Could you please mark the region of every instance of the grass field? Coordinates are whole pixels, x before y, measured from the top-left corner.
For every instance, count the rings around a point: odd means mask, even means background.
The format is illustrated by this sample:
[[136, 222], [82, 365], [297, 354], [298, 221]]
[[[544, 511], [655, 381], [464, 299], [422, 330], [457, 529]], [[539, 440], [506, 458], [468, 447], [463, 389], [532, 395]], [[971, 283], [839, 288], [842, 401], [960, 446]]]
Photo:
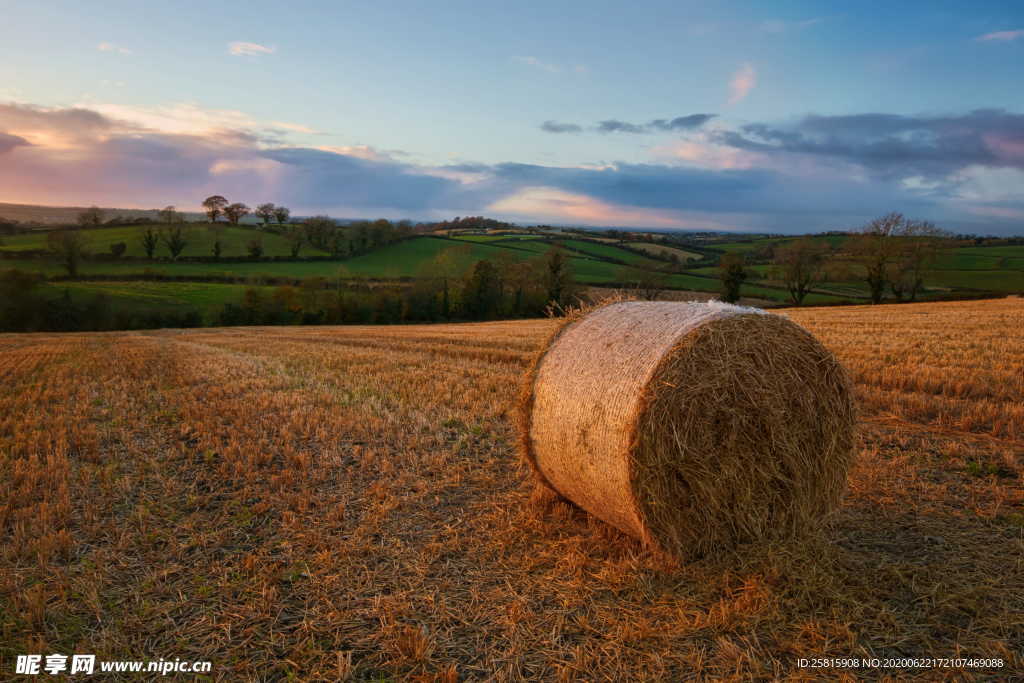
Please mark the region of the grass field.
[[[1012, 679], [1024, 673], [1024, 459], [1024, 299], [786, 311], [832, 349], [853, 375], [861, 416], [858, 453], [845, 502], [825, 537], [797, 545], [756, 546], [672, 568], [661, 564], [637, 543], [565, 504], [531, 504], [531, 476], [516, 460], [510, 417], [519, 376], [553, 324], [546, 320], [438, 326], [214, 329], [128, 333], [0, 335], [0, 626], [0, 657], [7, 668], [16, 652], [90, 652], [102, 659], [176, 658], [211, 661], [218, 680], [391, 680], [534, 679], [639, 680], [895, 677]], [[796, 668], [798, 657], [1002, 657], [1003, 669], [809, 670]]]
[[[45, 284], [45, 294], [49, 297], [61, 296], [66, 289], [76, 301], [82, 297], [89, 299], [99, 295], [107, 297], [112, 309], [138, 313], [157, 311], [168, 312], [196, 310], [206, 315], [208, 319], [221, 310], [226, 303], [239, 303], [249, 285], [211, 283], [144, 281], [70, 281]], [[268, 294], [274, 288], [264, 287]]]
[[702, 256], [700, 253], [688, 251], [672, 247], [646, 242], [628, 242], [627, 245], [634, 248], [642, 250], [650, 254], [657, 255], [667, 255], [675, 254], [682, 263], [688, 260], [700, 259]]
[[[215, 240], [220, 239], [222, 243], [222, 257], [248, 256], [248, 243], [255, 239], [261, 239], [264, 256], [290, 256], [290, 245], [286, 238], [276, 234], [245, 226], [231, 227], [221, 224], [215, 231], [209, 224], [185, 226], [187, 245], [180, 255], [188, 257], [210, 257]], [[82, 230], [86, 243], [86, 251], [93, 253], [109, 253], [111, 243], [124, 242], [127, 248], [124, 256], [140, 258], [146, 256], [141, 241], [141, 237], [147, 226], [116, 226]], [[47, 232], [34, 232], [26, 234], [4, 237], [0, 246], [1, 251], [46, 250]], [[327, 255], [324, 251], [304, 245], [299, 255], [312, 256]], [[161, 243], [156, 250], [156, 256], [170, 256], [166, 246]], [[160, 226], [148, 226], [158, 230]]]

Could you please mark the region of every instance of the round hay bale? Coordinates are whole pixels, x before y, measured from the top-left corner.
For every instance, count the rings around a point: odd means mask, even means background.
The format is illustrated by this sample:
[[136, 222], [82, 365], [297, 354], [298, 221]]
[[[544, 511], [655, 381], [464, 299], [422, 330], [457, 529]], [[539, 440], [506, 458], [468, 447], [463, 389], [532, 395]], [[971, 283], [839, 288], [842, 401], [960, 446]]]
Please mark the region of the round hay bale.
[[523, 384], [520, 405], [520, 449], [542, 483], [595, 516], [663, 552], [680, 557], [697, 556], [752, 540], [795, 536], [817, 528], [841, 499], [853, 450], [855, 415], [849, 378], [834, 357], [810, 333], [785, 317], [723, 303], [632, 302], [617, 302], [568, 319], [536, 359]]

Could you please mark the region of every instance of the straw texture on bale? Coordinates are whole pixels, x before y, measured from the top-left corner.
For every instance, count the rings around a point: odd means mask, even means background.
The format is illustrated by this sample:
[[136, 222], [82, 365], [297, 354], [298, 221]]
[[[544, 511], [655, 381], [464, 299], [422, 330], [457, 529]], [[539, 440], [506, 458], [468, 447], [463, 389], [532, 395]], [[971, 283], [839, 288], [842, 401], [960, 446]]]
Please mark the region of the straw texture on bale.
[[681, 557], [697, 556], [752, 540], [795, 536], [819, 527], [841, 498], [852, 457], [855, 415], [849, 380], [839, 363], [810, 333], [786, 318], [754, 309], [718, 303], [616, 302], [567, 319], [535, 361], [523, 382], [520, 405], [520, 441], [523, 454], [543, 484], [592, 514], [662, 552]]

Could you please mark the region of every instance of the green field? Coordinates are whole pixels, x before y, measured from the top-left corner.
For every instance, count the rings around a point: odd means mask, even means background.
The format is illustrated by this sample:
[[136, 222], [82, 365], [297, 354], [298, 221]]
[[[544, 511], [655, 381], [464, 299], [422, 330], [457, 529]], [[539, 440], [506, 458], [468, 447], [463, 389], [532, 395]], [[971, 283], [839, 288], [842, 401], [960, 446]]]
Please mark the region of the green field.
[[[125, 226], [83, 230], [93, 251], [108, 251], [110, 242], [125, 241], [133, 258], [100, 261], [87, 259], [80, 266], [80, 280], [50, 282], [43, 286], [48, 296], [58, 296], [66, 290], [78, 301], [103, 293], [115, 309], [136, 312], [198, 310], [209, 320], [228, 303], [238, 303], [249, 285], [264, 286], [266, 279], [297, 279], [313, 277], [393, 280], [439, 276], [462, 278], [478, 261], [507, 262], [537, 261], [562, 243], [575, 280], [583, 285], [604, 286], [650, 280], [672, 289], [717, 293], [720, 289], [718, 267], [707, 265], [674, 273], [658, 272], [668, 264], [621, 248], [607, 240], [597, 241], [548, 234], [464, 235], [454, 237], [422, 236], [397, 242], [352, 258], [317, 261], [173, 262], [167, 260], [149, 261], [141, 259], [140, 226]], [[923, 299], [959, 292], [1024, 292], [1024, 246], [964, 246], [941, 253], [926, 278]], [[45, 231], [6, 237], [0, 249], [15, 257], [0, 260], [0, 269], [16, 268], [53, 277], [66, 275], [64, 268], [53, 258], [16, 257], [19, 251], [46, 249]], [[246, 242], [261, 234], [267, 257], [288, 255], [288, 243], [283, 237], [245, 226], [219, 228], [225, 256], [244, 255]], [[758, 263], [749, 265], [750, 277], [743, 287], [743, 296], [786, 304], [789, 292], [771, 277], [772, 265]], [[866, 300], [867, 292], [863, 282], [821, 282], [804, 303], [821, 304]], [[186, 255], [207, 256], [215, 234], [207, 225], [191, 226]], [[791, 241], [791, 237], [715, 243], [713, 249], [743, 253]], [[235, 283], [210, 283], [186, 281], [212, 277], [234, 279]], [[662, 245], [635, 241], [630, 246], [657, 249]], [[819, 238], [838, 246], [844, 237], [830, 236]], [[183, 282], [154, 281], [153, 277], [183, 278]], [[118, 281], [89, 280], [96, 277], [114, 278]], [[321, 253], [305, 249], [302, 255]]]
[[[83, 281], [45, 283], [44, 295], [51, 297], [61, 296], [66, 291], [74, 298], [88, 299], [101, 295], [106, 297], [114, 309], [138, 313], [157, 310], [180, 312], [197, 310], [210, 316], [216, 313], [227, 303], [237, 303], [241, 300], [248, 285], [232, 284], [181, 282], [114, 281], [94, 282]], [[269, 292], [273, 288], [263, 288]]]
[[[215, 229], [209, 224], [187, 224], [185, 230], [187, 245], [180, 255], [187, 257], [211, 257], [214, 241], [220, 239], [222, 246], [222, 257], [248, 256], [248, 245], [254, 238], [262, 241], [264, 257], [290, 256], [290, 245], [286, 238], [254, 227], [220, 225]], [[125, 256], [139, 258], [146, 256], [141, 242], [143, 232], [149, 227], [159, 231], [158, 226], [115, 226], [82, 230], [86, 243], [86, 251], [97, 254], [110, 252], [110, 246], [121, 241], [127, 245]], [[8, 252], [42, 250], [47, 248], [47, 232], [39, 231], [25, 234], [4, 237], [0, 243], [0, 250]], [[324, 251], [304, 245], [299, 256], [312, 256], [327, 255]], [[156, 250], [156, 256], [170, 256], [167, 247], [161, 243]]]
[[542, 236], [538, 235], [522, 234], [523, 235], [513, 234], [508, 234], [504, 235], [454, 235], [450, 238], [462, 241], [488, 243], [510, 241], [533, 240], [541, 239]]
[[[775, 246], [794, 241], [798, 237], [773, 237], [744, 241], [714, 242], [706, 244], [710, 248], [727, 252], [746, 253], [754, 252], [769, 246]], [[826, 242], [833, 247], [841, 246], [847, 238], [842, 235], [810, 235], [810, 240]]]
[[[219, 263], [86, 261], [80, 267], [80, 276], [140, 276], [148, 274], [185, 277], [221, 276], [226, 277], [308, 277], [361, 276], [371, 278], [392, 279], [427, 275], [440, 252], [450, 251], [451, 271], [461, 276], [477, 262], [485, 259], [521, 261], [538, 258], [554, 247], [548, 242], [527, 242], [523, 245], [504, 246], [432, 237], [420, 237], [404, 241], [344, 260]], [[580, 279], [589, 283], [602, 283], [615, 281], [622, 266], [575, 255], [568, 253], [571, 267]], [[64, 269], [52, 259], [0, 259], [0, 269], [17, 268], [51, 276], [65, 274]]]
[[656, 255], [661, 254], [667, 255], [674, 254], [682, 261], [693, 260], [702, 258], [702, 254], [668, 246], [646, 242], [628, 242], [627, 245], [633, 248], [642, 250], [650, 254]]

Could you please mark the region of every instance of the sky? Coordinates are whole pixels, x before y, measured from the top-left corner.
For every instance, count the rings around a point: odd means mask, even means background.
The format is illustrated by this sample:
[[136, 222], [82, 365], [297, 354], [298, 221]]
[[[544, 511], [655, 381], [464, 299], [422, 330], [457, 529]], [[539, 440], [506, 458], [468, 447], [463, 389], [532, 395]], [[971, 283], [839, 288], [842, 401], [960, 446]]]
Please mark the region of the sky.
[[252, 205], [268, 201], [288, 205], [295, 214], [428, 220], [480, 214], [522, 223], [712, 230], [803, 232], [852, 228], [894, 210], [961, 233], [1024, 235], [1024, 2], [818, 2], [560, 1], [513, 3], [468, 1], [139, 3], [110, 0], [99, 3], [0, 0], [6, 31], [0, 46], [0, 202], [197, 210], [203, 198], [214, 193]]

